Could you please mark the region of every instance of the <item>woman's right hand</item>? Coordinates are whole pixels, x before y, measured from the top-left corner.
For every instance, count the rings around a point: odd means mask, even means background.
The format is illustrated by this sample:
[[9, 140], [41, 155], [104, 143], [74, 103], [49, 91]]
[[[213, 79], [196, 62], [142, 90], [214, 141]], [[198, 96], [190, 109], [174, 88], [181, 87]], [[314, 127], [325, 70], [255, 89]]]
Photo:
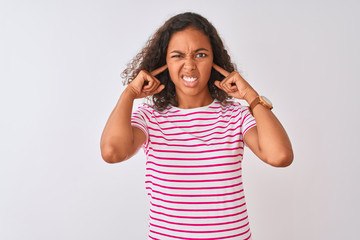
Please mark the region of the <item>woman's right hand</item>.
[[165, 85], [161, 84], [160, 81], [154, 77], [167, 69], [167, 65], [165, 65], [161, 67], [156, 69], [151, 72], [150, 73], [144, 70], [141, 70], [134, 80], [130, 82], [130, 83], [127, 88], [131, 93], [134, 98], [142, 98], [159, 93], [160, 92], [165, 88]]

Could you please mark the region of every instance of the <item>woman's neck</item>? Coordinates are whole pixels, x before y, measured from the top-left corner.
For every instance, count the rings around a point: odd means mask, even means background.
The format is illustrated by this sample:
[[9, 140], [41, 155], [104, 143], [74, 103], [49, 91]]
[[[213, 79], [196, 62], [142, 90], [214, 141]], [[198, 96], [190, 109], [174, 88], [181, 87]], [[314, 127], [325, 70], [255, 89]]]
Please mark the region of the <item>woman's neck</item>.
[[202, 97], [198, 96], [186, 96], [186, 98], [184, 97], [181, 98], [177, 96], [178, 108], [187, 109], [196, 108], [206, 106], [212, 103], [214, 100], [209, 93]]

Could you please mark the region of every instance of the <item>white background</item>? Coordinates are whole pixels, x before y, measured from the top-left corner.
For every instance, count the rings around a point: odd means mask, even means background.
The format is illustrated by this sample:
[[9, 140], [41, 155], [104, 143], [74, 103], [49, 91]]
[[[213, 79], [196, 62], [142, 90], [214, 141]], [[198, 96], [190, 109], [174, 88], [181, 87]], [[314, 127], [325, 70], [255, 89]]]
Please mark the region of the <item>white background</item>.
[[120, 74], [154, 31], [173, 15], [185, 11], [194, 11], [208, 18], [218, 30], [240, 72], [258, 92], [270, 98], [275, 105], [274, 112], [282, 122], [292, 140], [295, 156], [294, 163], [288, 168], [275, 168], [263, 163], [247, 150], [243, 167], [246, 196], [251, 227], [254, 240], [341, 239], [358, 239], [359, 212], [359, 126], [360, 24], [359, 1], [279, 1], [258, 1], [254, 0], [240, 1], [123, 1], [117, 0], [93, 1], [78, 0], [58, 1], [33, 0], [29, 1], [4, 1], [0, 2], [0, 149], [0, 239], [9, 240], [31, 239], [42, 240], [147, 239], [147, 208], [144, 181], [144, 156], [142, 152], [126, 162], [111, 165], [104, 162], [100, 154], [100, 139], [103, 128], [123, 89]]

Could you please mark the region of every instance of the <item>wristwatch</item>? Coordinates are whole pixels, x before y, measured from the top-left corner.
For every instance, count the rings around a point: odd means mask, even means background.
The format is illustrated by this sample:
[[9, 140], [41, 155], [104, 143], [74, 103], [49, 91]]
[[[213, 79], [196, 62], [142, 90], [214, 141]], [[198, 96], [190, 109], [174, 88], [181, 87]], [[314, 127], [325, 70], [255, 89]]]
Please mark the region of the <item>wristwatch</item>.
[[253, 115], [253, 109], [259, 104], [260, 104], [270, 109], [270, 111], [273, 107], [273, 106], [270, 100], [263, 96], [257, 96], [251, 103], [249, 107], [248, 107], [251, 114]]

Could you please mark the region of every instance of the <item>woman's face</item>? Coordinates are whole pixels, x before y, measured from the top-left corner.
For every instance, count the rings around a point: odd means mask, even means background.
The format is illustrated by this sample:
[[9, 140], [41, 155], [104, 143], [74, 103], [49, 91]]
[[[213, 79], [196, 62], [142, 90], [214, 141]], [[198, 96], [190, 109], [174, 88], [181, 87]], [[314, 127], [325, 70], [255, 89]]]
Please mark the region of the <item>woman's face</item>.
[[175, 85], [178, 100], [190, 97], [190, 99], [195, 99], [192, 97], [203, 98], [211, 98], [207, 85], [210, 77], [213, 61], [213, 53], [209, 38], [199, 30], [190, 27], [173, 34], [169, 42], [166, 60], [171, 79]]

